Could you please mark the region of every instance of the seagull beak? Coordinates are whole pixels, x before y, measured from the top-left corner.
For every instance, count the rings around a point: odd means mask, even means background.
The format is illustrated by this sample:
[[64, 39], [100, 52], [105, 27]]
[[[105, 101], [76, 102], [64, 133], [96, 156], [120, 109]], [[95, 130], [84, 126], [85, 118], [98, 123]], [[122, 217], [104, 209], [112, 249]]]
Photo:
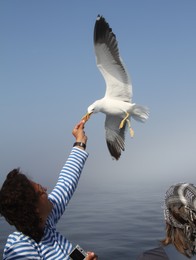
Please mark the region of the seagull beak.
[[93, 112], [89, 112], [91, 113], [84, 114], [86, 115], [82, 117], [82, 121], [83, 119], [86, 123], [88, 121], [90, 117]]

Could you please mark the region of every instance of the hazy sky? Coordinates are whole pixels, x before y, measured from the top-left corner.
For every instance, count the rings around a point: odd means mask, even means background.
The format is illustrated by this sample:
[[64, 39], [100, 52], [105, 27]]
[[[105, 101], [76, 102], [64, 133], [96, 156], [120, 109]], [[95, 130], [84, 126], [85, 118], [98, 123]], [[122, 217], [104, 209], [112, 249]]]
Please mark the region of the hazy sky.
[[86, 125], [85, 131], [88, 136], [88, 146], [87, 150], [90, 154], [80, 182], [80, 187], [85, 189], [106, 188], [132, 184], [140, 182], [154, 184], [159, 180], [168, 184], [180, 181], [195, 181], [196, 159], [196, 104], [195, 100], [196, 94], [196, 0], [138, 0], [94, 1], [90, 0], [82, 1], [62, 1], [40, 0], [28, 1], [24, 0], [10, 1], [2, 0], [0, 4], [0, 67], [0, 180], [1, 184], [10, 170], [15, 167], [19, 167], [32, 178], [49, 188], [53, 186], [74, 142], [71, 132], [74, 126], [86, 112], [87, 107], [95, 100], [104, 96], [105, 90], [105, 83], [96, 66], [93, 45], [93, 31], [96, 18], [98, 14], [103, 15], [109, 23], [117, 37], [121, 55], [131, 76], [133, 87], [133, 102], [150, 107], [150, 119], [144, 124], [132, 120], [132, 126], [135, 131], [135, 135], [133, 139], [126, 133], [126, 149], [118, 162], [112, 160], [106, 146], [104, 127], [105, 116], [101, 114], [93, 115]]

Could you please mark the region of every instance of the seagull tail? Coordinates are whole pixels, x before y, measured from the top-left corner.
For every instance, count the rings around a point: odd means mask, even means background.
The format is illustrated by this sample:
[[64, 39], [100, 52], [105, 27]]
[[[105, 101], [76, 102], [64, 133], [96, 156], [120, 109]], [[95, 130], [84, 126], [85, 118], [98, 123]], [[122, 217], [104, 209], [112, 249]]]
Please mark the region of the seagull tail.
[[139, 105], [134, 105], [133, 108], [132, 113], [132, 117], [137, 121], [144, 122], [148, 119], [149, 115], [149, 109], [146, 107]]

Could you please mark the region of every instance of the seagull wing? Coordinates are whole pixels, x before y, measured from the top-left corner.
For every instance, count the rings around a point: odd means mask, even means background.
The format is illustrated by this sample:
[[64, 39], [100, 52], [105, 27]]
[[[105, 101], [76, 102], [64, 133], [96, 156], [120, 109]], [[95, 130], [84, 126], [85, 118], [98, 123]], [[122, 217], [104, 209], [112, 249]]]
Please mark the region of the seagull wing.
[[122, 119], [120, 117], [116, 116], [107, 115], [106, 118], [105, 123], [106, 137], [106, 141], [108, 148], [109, 151], [112, 157], [113, 157], [117, 160], [119, 159], [121, 155], [121, 151], [124, 151], [125, 149], [125, 138], [126, 122], [123, 127], [124, 128], [119, 129], [119, 126]]
[[95, 50], [97, 67], [98, 67], [104, 78], [106, 83], [106, 91], [105, 96], [112, 98], [119, 99], [125, 101], [130, 102], [132, 95], [132, 86], [129, 77], [119, 53], [118, 45], [115, 34], [114, 34], [106, 21], [102, 16], [98, 16], [95, 24], [94, 31], [94, 46]]

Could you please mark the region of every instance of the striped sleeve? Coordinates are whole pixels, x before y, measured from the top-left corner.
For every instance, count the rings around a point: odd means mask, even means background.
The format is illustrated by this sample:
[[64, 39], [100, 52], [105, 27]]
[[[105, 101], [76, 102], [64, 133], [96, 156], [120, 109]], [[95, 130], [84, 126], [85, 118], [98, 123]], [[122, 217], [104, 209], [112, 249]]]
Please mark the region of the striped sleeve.
[[26, 236], [19, 232], [15, 232], [12, 234], [8, 236], [7, 242], [4, 249], [3, 260], [7, 260], [11, 259], [14, 260], [35, 259], [40, 260], [40, 257], [37, 251], [34, 246], [35, 242], [29, 241]]
[[88, 156], [87, 152], [76, 147], [74, 147], [71, 152], [67, 160], [60, 173], [57, 183], [55, 187], [49, 195], [49, 198], [53, 204], [53, 209], [51, 214], [49, 217], [49, 221], [52, 221], [52, 224], [55, 225], [61, 216], [64, 212], [66, 207], [74, 192], [76, 188], [83, 168], [86, 160]]

